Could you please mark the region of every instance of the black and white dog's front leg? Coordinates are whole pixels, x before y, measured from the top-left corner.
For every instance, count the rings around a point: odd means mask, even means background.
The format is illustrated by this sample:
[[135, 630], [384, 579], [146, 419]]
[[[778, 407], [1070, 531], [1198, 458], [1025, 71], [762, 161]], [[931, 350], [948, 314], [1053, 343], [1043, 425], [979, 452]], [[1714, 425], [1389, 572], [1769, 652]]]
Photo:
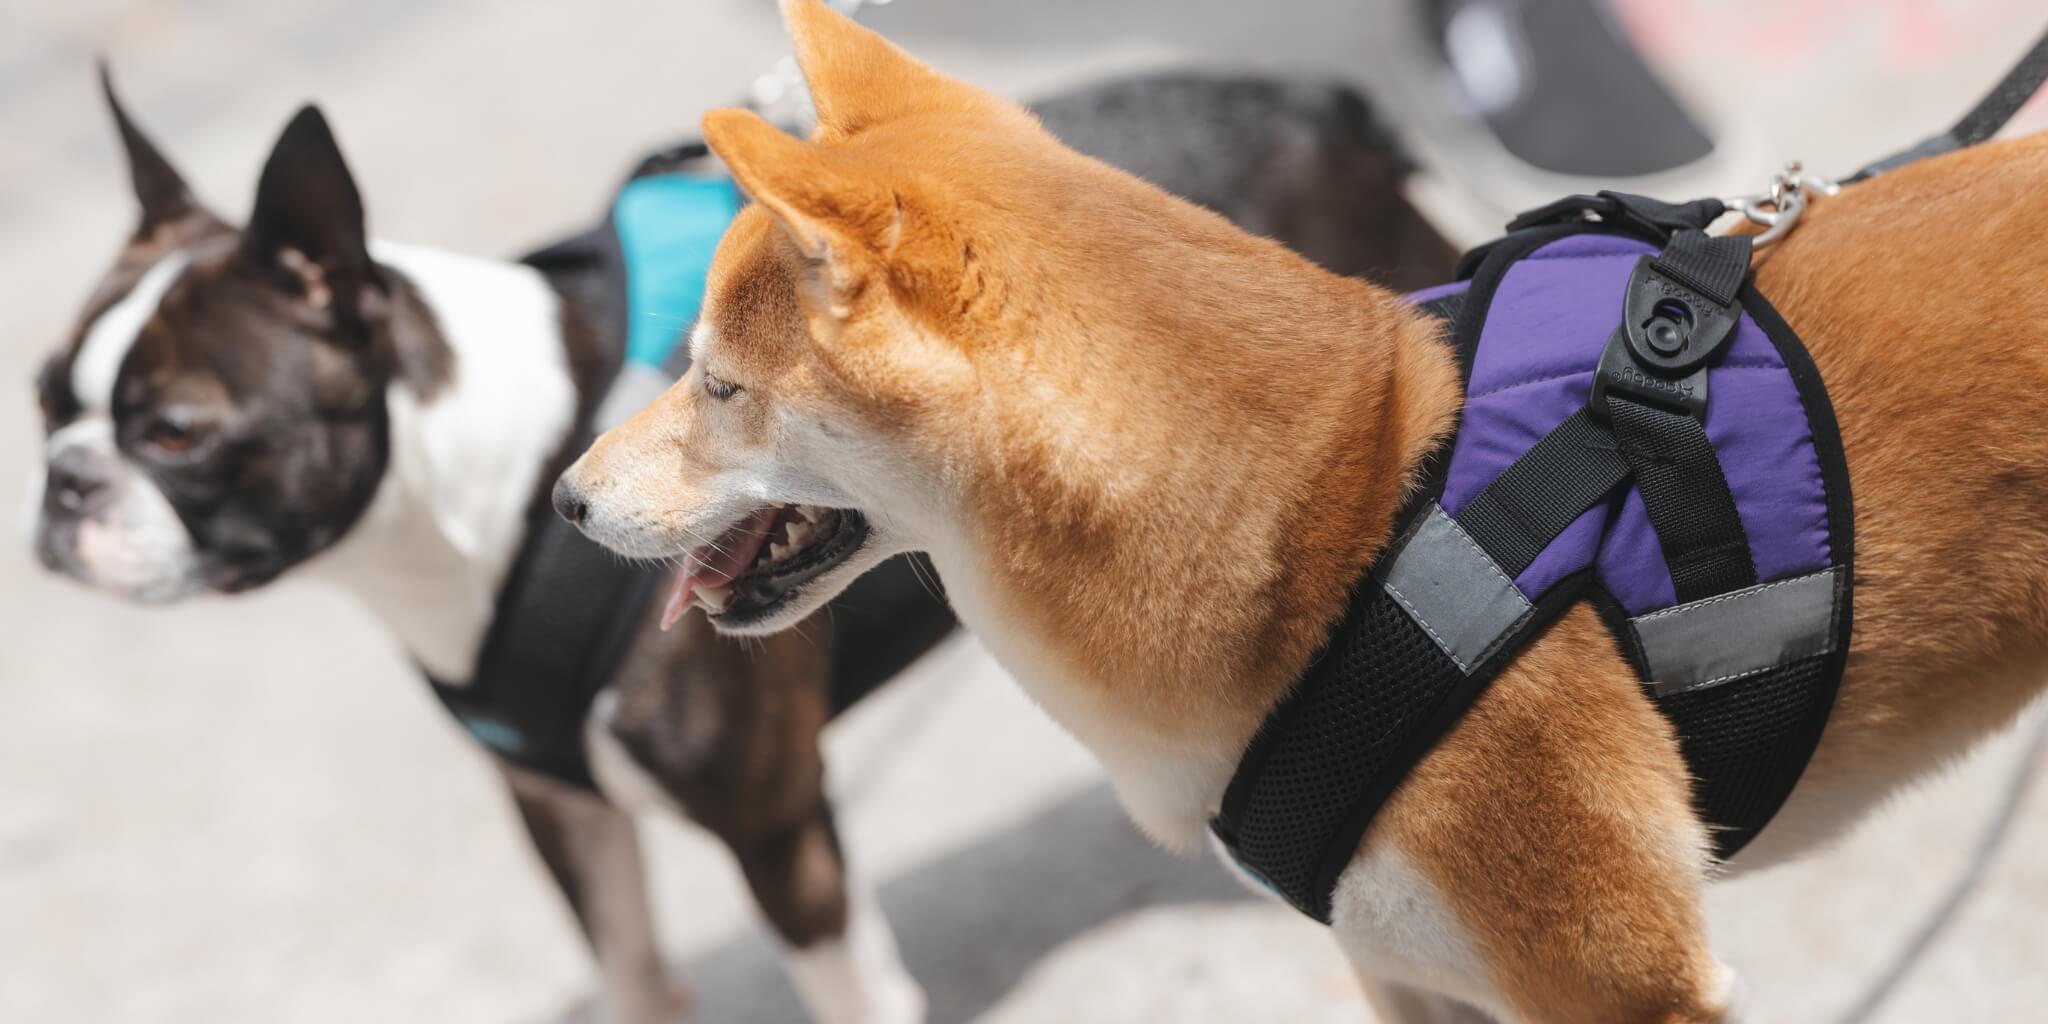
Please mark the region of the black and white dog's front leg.
[[614, 692], [599, 695], [586, 734], [593, 772], [608, 796], [633, 810], [670, 809], [715, 835], [734, 855], [762, 913], [784, 944], [784, 965], [814, 1024], [923, 1024], [926, 1006], [925, 994], [905, 969], [893, 936], [873, 894], [847, 865], [826, 793], [817, 738], [825, 714], [818, 694], [770, 676], [752, 680], [749, 690], [729, 690], [751, 702], [764, 690], [777, 686], [789, 705], [808, 700], [816, 705], [790, 719], [728, 705], [720, 710], [736, 716], [719, 732], [709, 759], [693, 758], [691, 744], [663, 735], [663, 727], [691, 720], [692, 711], [669, 707], [667, 714], [622, 713]]
[[925, 994], [904, 969], [893, 937], [871, 891], [846, 863], [829, 805], [821, 798], [813, 807], [787, 821], [756, 832], [735, 832], [721, 835], [738, 860], [758, 905], [785, 944], [785, 966], [814, 1020], [822, 1024], [917, 1024], [925, 1019]]
[[624, 1024], [672, 1024], [682, 1018], [690, 1003], [686, 988], [670, 977], [662, 960], [646, 887], [644, 864], [633, 817], [602, 797], [509, 767], [502, 767], [516, 805], [535, 846], [577, 918], [596, 959], [611, 1020]]

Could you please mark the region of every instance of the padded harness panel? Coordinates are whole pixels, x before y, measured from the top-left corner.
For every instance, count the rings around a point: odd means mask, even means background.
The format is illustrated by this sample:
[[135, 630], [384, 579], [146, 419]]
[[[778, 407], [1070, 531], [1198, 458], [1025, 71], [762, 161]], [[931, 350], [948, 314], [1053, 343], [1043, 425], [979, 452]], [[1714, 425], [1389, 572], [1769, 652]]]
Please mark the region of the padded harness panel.
[[[1756, 835], [1795, 785], [1830, 711], [1849, 640], [1853, 518], [1840, 439], [1817, 373], [1797, 339], [1746, 280], [1748, 242], [1699, 234], [1719, 204], [1672, 205], [1608, 194], [1557, 203], [1465, 261], [1467, 280], [1411, 296], [1409, 302], [1447, 322], [1467, 381], [1458, 431], [1432, 457], [1387, 549], [1354, 591], [1344, 620], [1246, 750], [1211, 827], [1241, 866], [1309, 916], [1328, 922], [1330, 894], [1381, 805], [1519, 649], [1579, 599], [1593, 602], [1650, 699], [1673, 723], [1695, 784], [1694, 803], [1725, 859]], [[1711, 348], [1674, 348], [1668, 376], [1624, 365], [1610, 371], [1629, 326], [1623, 310], [1665, 309], [1658, 296], [1679, 296], [1712, 314]]]
[[[1656, 247], [1632, 238], [1585, 232], [1540, 246], [1505, 270], [1483, 322], [1441, 504], [1456, 516], [1477, 493], [1566, 418], [1585, 408], [1600, 347], [1620, 316], [1631, 267]], [[1712, 372], [1705, 425], [1735, 498], [1759, 580], [1768, 581], [1819, 571], [1831, 565], [1826, 490], [1798, 390], [1775, 347], [1752, 317], [1745, 316]], [[1638, 489], [1624, 491], [1620, 503], [1597, 506], [1580, 517], [1516, 578], [1518, 587], [1531, 598], [1591, 565], [1599, 584], [1632, 616], [1676, 604], [1673, 582]]]

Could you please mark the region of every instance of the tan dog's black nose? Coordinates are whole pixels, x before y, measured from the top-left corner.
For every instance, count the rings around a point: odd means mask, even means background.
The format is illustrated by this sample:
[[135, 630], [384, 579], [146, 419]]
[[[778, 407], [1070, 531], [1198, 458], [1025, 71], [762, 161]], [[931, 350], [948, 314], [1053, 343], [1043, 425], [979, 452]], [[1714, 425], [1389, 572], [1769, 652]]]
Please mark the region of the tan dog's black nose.
[[557, 480], [552, 490], [552, 502], [555, 509], [562, 518], [574, 525], [581, 526], [587, 517], [589, 509], [588, 504], [571, 481], [569, 475], [565, 474]]

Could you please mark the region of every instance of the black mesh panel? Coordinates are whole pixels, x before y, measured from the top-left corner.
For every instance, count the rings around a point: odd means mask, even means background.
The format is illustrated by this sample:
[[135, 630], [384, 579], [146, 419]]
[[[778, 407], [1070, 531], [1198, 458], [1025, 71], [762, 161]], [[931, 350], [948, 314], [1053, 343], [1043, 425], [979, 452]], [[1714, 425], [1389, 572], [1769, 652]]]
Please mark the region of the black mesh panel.
[[1695, 782], [1694, 803], [1702, 819], [1713, 829], [1717, 853], [1724, 856], [1746, 843], [1774, 813], [1799, 778], [1831, 704], [1832, 687], [1828, 686], [1829, 655], [1803, 659], [1739, 681], [1659, 698], [1656, 702], [1678, 731], [1683, 754]]
[[1360, 809], [1374, 810], [1414, 761], [1417, 737], [1435, 738], [1424, 726], [1466, 677], [1377, 583], [1368, 581], [1343, 629], [1301, 682], [1284, 711], [1285, 730], [1267, 752], [1233, 834], [1235, 856], [1301, 910], [1321, 919], [1327, 918], [1328, 881], [1317, 877], [1335, 836]]

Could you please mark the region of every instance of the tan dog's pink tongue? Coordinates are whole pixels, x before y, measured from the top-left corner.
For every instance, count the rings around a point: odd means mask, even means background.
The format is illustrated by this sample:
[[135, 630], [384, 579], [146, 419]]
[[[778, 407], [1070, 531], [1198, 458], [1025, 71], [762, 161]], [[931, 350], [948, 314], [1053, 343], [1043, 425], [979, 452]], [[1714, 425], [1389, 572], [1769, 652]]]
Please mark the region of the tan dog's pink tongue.
[[781, 509], [772, 505], [749, 516], [712, 543], [692, 549], [687, 556], [683, 567], [677, 574], [673, 590], [662, 614], [660, 629], [666, 631], [685, 613], [697, 588], [704, 586], [720, 586], [731, 582], [750, 565], [765, 543]]

